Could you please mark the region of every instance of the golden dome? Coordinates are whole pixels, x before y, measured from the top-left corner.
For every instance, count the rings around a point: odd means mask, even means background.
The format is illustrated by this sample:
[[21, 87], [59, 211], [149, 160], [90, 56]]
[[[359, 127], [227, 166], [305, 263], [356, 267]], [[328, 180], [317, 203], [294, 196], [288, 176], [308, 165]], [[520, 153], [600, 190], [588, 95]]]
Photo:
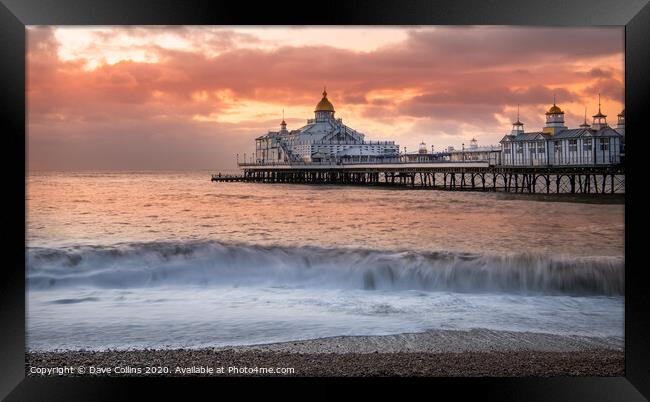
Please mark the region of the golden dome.
[[323, 97], [317, 105], [315, 111], [315, 112], [322, 111], [328, 111], [333, 112], [335, 111], [333, 106], [331, 102], [327, 99], [327, 93], [324, 89], [323, 94], [322, 92]]
[[558, 106], [554, 104], [548, 111], [547, 114], [562, 114], [564, 113]]

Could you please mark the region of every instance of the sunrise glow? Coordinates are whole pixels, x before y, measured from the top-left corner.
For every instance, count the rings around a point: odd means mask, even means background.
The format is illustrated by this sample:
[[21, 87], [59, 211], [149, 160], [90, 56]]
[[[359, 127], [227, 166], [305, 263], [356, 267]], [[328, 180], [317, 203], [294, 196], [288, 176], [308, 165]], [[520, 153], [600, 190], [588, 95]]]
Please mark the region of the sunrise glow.
[[529, 130], [540, 130], [554, 94], [565, 113], [568, 127], [576, 127], [583, 122], [586, 106], [588, 118], [597, 111], [597, 94], [602, 93], [603, 112], [613, 118], [624, 108], [624, 31], [619, 28], [438, 27], [29, 27], [27, 68], [29, 155], [29, 169], [205, 169], [234, 166], [234, 154], [251, 151], [252, 139], [279, 125], [284, 110], [289, 129], [300, 128], [311, 115], [325, 85], [338, 116], [373, 139], [389, 139], [414, 150], [422, 140], [439, 148], [457, 146], [475, 136], [481, 144], [496, 144], [510, 128], [519, 103], [521, 119]]

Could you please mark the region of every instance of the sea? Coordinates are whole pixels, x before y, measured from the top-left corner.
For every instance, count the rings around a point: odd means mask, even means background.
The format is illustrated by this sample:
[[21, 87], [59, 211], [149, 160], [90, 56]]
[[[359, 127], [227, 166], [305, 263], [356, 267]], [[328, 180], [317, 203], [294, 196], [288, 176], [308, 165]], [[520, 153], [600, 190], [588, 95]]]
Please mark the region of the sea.
[[29, 172], [26, 178], [26, 299], [27, 350], [37, 351], [70, 350], [114, 350], [221, 347], [311, 339], [345, 335], [382, 335], [440, 330], [488, 329], [624, 339], [624, 206], [623, 202], [595, 203], [572, 199], [488, 193], [350, 186], [211, 182], [209, 171], [188, 172]]

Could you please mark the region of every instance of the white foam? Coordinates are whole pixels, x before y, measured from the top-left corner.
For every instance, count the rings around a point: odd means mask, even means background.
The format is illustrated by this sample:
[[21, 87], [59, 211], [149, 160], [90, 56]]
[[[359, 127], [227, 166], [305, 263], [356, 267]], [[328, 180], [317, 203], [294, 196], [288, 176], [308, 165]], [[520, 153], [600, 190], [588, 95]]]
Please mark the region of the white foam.
[[27, 258], [29, 290], [41, 290], [74, 287], [87, 287], [120, 289], [168, 286], [195, 286], [216, 287], [251, 286], [339, 289], [447, 291], [472, 293], [487, 292], [520, 294], [619, 295], [624, 294], [624, 260], [618, 257], [579, 258], [556, 258], [532, 254], [489, 255], [445, 252], [384, 251], [361, 249], [304, 247], [270, 247], [210, 242], [152, 242], [123, 244], [112, 246], [85, 246], [63, 249], [29, 248]]

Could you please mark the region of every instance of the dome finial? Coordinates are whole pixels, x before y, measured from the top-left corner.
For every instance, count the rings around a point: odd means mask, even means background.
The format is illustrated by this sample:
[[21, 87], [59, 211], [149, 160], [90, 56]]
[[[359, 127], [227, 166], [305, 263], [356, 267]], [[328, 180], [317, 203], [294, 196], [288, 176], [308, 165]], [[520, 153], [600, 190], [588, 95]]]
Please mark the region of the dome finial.
[[554, 94], [554, 101], [553, 105], [546, 114], [548, 115], [555, 114], [564, 114], [564, 112], [557, 106], [556, 101], [556, 97]]
[[334, 108], [330, 101], [327, 99], [327, 95], [326, 88], [325, 86], [322, 94], [323, 96], [319, 103], [318, 103], [316, 107], [315, 112], [322, 111], [334, 112]]

